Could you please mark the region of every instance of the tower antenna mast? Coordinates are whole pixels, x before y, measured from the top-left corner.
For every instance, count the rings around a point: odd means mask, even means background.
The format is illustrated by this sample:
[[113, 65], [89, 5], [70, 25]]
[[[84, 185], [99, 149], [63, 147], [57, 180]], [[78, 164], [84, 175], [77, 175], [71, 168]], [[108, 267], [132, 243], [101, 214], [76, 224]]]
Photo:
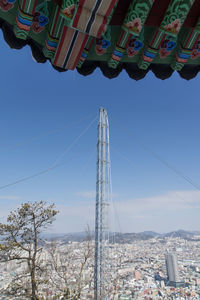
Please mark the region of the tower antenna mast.
[[108, 208], [110, 196], [110, 161], [109, 138], [109, 127], [107, 111], [103, 108], [100, 108], [99, 117], [98, 131], [97, 154], [97, 170], [96, 193], [96, 205], [95, 228], [95, 253], [94, 276], [94, 300], [101, 300], [105, 299], [105, 260], [106, 252], [105, 254], [106, 244], [106, 234], [108, 231]]

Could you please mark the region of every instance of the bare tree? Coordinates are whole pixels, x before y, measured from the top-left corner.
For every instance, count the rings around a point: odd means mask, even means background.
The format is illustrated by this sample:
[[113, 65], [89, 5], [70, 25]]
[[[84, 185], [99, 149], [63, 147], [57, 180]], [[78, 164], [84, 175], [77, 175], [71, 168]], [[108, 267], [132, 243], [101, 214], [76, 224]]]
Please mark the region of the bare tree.
[[58, 211], [55, 210], [54, 204], [48, 206], [45, 202], [41, 201], [39, 202], [29, 203], [24, 203], [20, 207], [9, 214], [7, 218], [7, 224], [0, 223], [0, 234], [1, 238], [0, 245], [0, 262], [9, 262], [14, 261], [23, 266], [23, 272], [16, 275], [9, 286], [4, 290], [4, 294], [13, 295], [17, 298], [16, 296], [20, 296], [20, 299], [25, 298], [25, 299], [38, 300], [38, 287], [42, 280], [42, 275], [45, 269], [41, 254], [42, 250], [40, 234], [53, 222]]
[[51, 263], [51, 269], [50, 280], [63, 297], [62, 299], [70, 299], [77, 300], [81, 299], [81, 296], [84, 285], [83, 274], [84, 270], [86, 270], [88, 264], [88, 260], [93, 257], [92, 253], [93, 249], [91, 245], [91, 238], [89, 228], [88, 228], [86, 233], [87, 233], [85, 241], [82, 243], [82, 247], [80, 252], [78, 255], [74, 252], [78, 250], [74, 248], [73, 244], [67, 244], [61, 252], [60, 248], [58, 244], [52, 241], [50, 246], [48, 250], [49, 254], [49, 258]]

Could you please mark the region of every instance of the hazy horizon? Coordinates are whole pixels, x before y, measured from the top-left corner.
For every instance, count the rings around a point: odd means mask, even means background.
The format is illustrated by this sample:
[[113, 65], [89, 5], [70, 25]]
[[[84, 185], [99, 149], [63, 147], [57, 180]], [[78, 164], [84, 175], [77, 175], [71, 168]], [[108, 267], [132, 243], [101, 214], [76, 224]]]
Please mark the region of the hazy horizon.
[[[136, 234], [140, 233], [151, 232], [163, 235], [164, 234], [166, 234], [176, 232], [182, 231], [186, 232], [193, 233], [195, 232], [200, 233], [200, 231], [198, 230], [194, 230], [190, 231], [190, 230], [177, 229], [177, 231], [175, 228], [175, 230], [168, 232], [162, 232], [147, 230], [135, 232], [131, 231], [132, 232], [116, 232], [110, 231], [110, 233], [117, 233], [121, 234], [132, 233], [136, 233]], [[79, 231], [73, 232], [58, 232], [46, 231], [44, 232], [45, 236], [46, 234], [48, 235], [53, 234], [57, 235], [74, 234], [87, 234], [87, 232], [86, 231], [82, 231], [78, 232]], [[94, 230], [90, 232], [92, 233], [96, 232], [94, 231]]]

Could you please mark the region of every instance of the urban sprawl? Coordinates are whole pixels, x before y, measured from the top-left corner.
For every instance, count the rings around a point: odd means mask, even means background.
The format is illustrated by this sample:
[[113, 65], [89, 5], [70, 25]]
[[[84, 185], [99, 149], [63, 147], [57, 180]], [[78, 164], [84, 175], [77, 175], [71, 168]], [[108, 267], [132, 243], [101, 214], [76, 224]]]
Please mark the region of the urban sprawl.
[[[200, 236], [195, 236], [189, 239], [166, 237], [158, 237], [145, 240], [136, 240], [130, 243], [112, 243], [107, 245], [105, 265], [105, 291], [106, 299], [191, 299], [200, 299]], [[79, 290], [80, 294], [80, 299], [94, 299], [94, 240], [88, 240], [80, 242], [69, 241], [66, 243], [61, 239], [54, 242], [46, 241], [42, 248], [38, 262], [43, 270], [40, 275], [42, 278], [39, 292], [42, 299], [73, 299], [73, 291]], [[25, 264], [12, 261], [0, 264], [0, 286], [1, 290], [6, 288], [17, 275], [20, 279], [20, 274], [26, 274], [26, 268]], [[20, 290], [16, 296], [0, 296], [0, 299], [23, 299], [20, 295]], [[69, 294], [68, 298], [62, 297], [66, 287]]]

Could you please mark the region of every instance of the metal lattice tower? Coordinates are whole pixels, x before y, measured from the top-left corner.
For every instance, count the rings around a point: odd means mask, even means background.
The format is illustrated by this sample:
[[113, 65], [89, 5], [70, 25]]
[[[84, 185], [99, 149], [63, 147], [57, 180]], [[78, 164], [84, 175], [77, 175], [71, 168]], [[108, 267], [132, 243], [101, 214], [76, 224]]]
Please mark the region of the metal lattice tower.
[[101, 300], [105, 299], [105, 272], [106, 240], [106, 233], [108, 233], [108, 215], [107, 217], [110, 194], [110, 164], [109, 141], [109, 127], [107, 111], [101, 107], [100, 111], [98, 129], [97, 155], [97, 171], [96, 194], [96, 207], [95, 230], [95, 255], [94, 278], [94, 300]]

